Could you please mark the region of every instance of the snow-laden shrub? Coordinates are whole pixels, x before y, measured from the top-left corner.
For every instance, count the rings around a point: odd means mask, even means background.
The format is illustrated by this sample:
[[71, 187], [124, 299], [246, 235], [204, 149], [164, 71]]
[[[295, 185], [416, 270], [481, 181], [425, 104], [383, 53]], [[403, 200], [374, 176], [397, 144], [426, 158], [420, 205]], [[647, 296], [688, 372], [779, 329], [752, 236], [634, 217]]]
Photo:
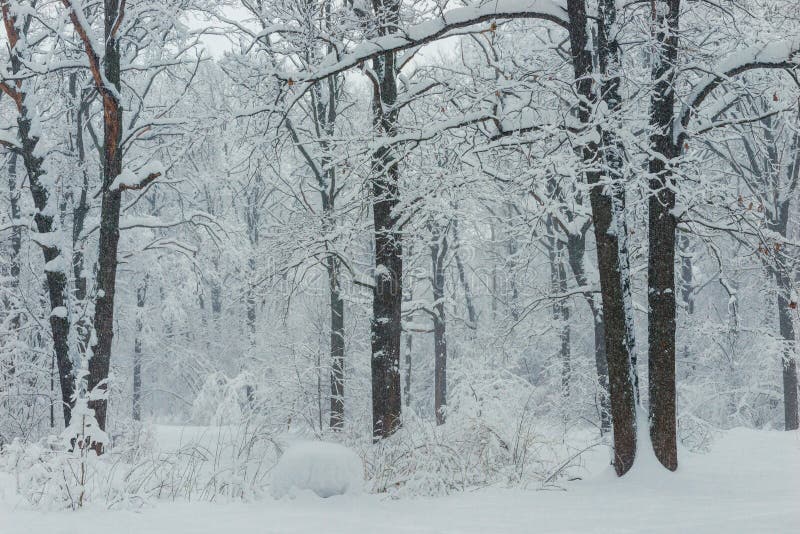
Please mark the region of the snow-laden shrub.
[[294, 495], [297, 490], [308, 490], [324, 498], [339, 495], [360, 493], [363, 485], [363, 466], [360, 457], [350, 449], [339, 444], [327, 442], [304, 441], [291, 445], [280, 458], [272, 473], [271, 493], [276, 498]]
[[192, 420], [198, 424], [222, 425], [240, 421], [242, 417], [243, 394], [240, 380], [227, 377], [224, 373], [218, 372], [208, 376], [192, 405]]
[[201, 427], [203, 431], [180, 439], [177, 444], [168, 439], [150, 454], [128, 469], [126, 479], [132, 490], [145, 494], [154, 499], [191, 499], [210, 500], [219, 498], [244, 499], [260, 497], [268, 483], [268, 474], [277, 461], [279, 450], [271, 433], [258, 425], [245, 423], [244, 424], [219, 427]]
[[277, 461], [277, 448], [271, 436], [255, 426], [242, 425], [234, 427], [210, 427], [206, 434], [192, 438], [175, 446], [171, 443], [161, 446], [153, 430], [132, 427], [131, 432], [118, 436], [115, 446], [110, 446], [102, 456], [96, 456], [93, 451], [65, 451], [62, 441], [55, 439], [24, 445], [17, 441], [0, 450], [0, 471], [9, 473], [16, 482], [15, 492], [23, 497], [30, 506], [48, 509], [75, 509], [87, 505], [118, 508], [137, 508], [146, 503], [161, 499], [175, 500], [179, 499], [208, 500], [223, 498], [251, 498], [261, 496], [268, 484], [268, 473]]
[[31, 506], [44, 509], [77, 509], [90, 504], [98, 504], [108, 507], [138, 508], [146, 501], [148, 496], [131, 485], [128, 476], [131, 465], [125, 462], [123, 455], [107, 454], [98, 457], [93, 451], [80, 450], [65, 451], [61, 439], [49, 438], [36, 443], [24, 445], [17, 441], [5, 448], [0, 455], [0, 470], [11, 474], [16, 484], [16, 492]]
[[407, 412], [404, 416], [403, 426], [395, 435], [374, 445], [367, 446], [364, 451], [371, 490], [377, 492], [387, 492], [394, 495], [439, 495], [492, 484], [526, 485], [552, 481], [564, 467], [564, 462], [570, 453], [563, 444], [563, 429], [536, 412], [536, 406], [542, 402], [541, 393], [529, 383], [510, 373], [475, 365], [454, 381], [450, 394], [446, 423], [440, 426]]

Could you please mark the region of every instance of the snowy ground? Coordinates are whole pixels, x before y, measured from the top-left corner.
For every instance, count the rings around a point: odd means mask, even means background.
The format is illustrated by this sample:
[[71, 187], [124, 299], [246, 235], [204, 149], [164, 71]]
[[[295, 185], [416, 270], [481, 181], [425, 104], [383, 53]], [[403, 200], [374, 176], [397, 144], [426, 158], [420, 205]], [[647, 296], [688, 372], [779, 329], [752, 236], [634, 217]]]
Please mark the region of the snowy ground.
[[544, 533], [795, 533], [800, 529], [800, 432], [761, 432], [739, 429], [727, 433], [716, 442], [711, 453], [702, 456], [682, 452], [679, 472], [671, 475], [656, 467], [647, 455], [625, 479], [616, 479], [607, 466], [607, 451], [597, 451], [586, 457], [587, 473], [583, 480], [568, 483], [565, 491], [552, 491], [488, 488], [446, 497], [392, 500], [379, 495], [342, 496], [324, 499], [304, 495], [294, 500], [273, 500], [245, 503], [161, 503], [138, 512], [88, 509], [77, 512], [41, 512], [10, 504], [13, 500], [0, 494], [0, 534], [84, 534], [88, 532], [165, 534], [239, 532], [249, 534], [272, 533], [345, 534]]

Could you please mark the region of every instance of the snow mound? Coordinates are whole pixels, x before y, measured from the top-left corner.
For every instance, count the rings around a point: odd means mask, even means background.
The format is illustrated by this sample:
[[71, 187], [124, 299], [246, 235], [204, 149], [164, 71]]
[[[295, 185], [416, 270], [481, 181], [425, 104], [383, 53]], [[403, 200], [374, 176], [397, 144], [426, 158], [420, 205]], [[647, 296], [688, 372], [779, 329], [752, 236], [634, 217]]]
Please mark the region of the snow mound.
[[353, 451], [339, 444], [324, 442], [308, 441], [294, 444], [282, 455], [273, 471], [271, 489], [272, 495], [276, 498], [287, 496], [293, 497], [298, 490], [309, 490], [324, 498], [336, 495], [361, 493], [363, 482], [363, 466], [360, 457]]

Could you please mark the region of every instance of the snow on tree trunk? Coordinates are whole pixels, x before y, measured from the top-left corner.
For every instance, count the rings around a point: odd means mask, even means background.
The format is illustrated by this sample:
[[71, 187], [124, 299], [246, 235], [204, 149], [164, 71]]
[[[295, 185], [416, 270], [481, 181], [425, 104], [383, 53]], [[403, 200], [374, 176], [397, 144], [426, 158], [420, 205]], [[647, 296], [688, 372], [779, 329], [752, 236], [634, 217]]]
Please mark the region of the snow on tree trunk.
[[[372, 154], [371, 183], [375, 249], [375, 273], [371, 330], [371, 349], [373, 432], [375, 439], [388, 437], [400, 427], [402, 409], [400, 375], [400, 359], [403, 262], [402, 251], [402, 237], [398, 227], [399, 183], [399, 163], [391, 147], [383, 145]], [[391, 138], [396, 135], [398, 109], [394, 107], [397, 100], [397, 69], [395, 52], [388, 52], [373, 59], [373, 68], [378, 82], [373, 91], [373, 124], [376, 132]], [[399, 22], [400, 1], [395, 0], [374, 0], [374, 11], [380, 19], [380, 34], [390, 34]]]

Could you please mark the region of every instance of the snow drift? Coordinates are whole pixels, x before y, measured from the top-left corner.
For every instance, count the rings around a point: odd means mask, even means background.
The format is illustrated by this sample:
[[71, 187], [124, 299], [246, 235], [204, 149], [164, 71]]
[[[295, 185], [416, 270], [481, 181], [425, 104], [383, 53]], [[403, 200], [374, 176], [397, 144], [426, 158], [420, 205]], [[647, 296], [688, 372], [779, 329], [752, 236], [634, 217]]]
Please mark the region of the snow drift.
[[294, 444], [282, 455], [273, 471], [271, 493], [276, 499], [288, 496], [293, 497], [298, 490], [309, 490], [324, 498], [339, 495], [360, 493], [363, 485], [363, 466], [360, 457], [350, 449], [336, 443], [307, 441]]

